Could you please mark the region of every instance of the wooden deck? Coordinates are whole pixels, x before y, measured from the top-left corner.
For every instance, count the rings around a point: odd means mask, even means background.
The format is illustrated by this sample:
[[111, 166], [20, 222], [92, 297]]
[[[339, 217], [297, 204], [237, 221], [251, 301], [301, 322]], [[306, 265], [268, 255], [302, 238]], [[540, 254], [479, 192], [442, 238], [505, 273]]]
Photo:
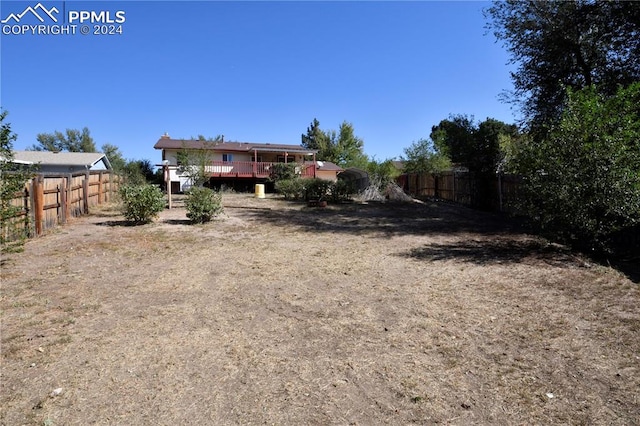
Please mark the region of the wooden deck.
[[[231, 162], [219, 161], [213, 161], [211, 165], [205, 166], [205, 172], [211, 177], [255, 178], [265, 178], [269, 177], [271, 166], [276, 163], [269, 162], [235, 161]], [[303, 177], [314, 177], [315, 173], [315, 169], [313, 165], [305, 165], [299, 164], [300, 175]]]

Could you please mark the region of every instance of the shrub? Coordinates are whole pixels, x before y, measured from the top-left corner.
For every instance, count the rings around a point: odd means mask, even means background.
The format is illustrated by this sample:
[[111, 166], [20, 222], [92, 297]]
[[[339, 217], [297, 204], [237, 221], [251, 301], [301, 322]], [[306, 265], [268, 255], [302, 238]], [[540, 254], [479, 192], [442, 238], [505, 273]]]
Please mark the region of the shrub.
[[326, 200], [330, 193], [334, 183], [330, 181], [318, 178], [313, 178], [311, 179], [306, 179], [305, 186], [305, 200]]
[[220, 193], [209, 188], [201, 187], [192, 187], [187, 195], [185, 203], [187, 211], [187, 216], [191, 221], [193, 223], [203, 223], [211, 221], [213, 217], [223, 212], [222, 197]]
[[356, 191], [353, 182], [340, 179], [332, 185], [331, 190], [331, 201], [336, 202], [341, 202], [349, 200], [353, 195]]
[[517, 162], [518, 170], [523, 176], [523, 185], [521, 189], [521, 207], [545, 233], [565, 241], [580, 249], [605, 253], [609, 251], [608, 242], [612, 236], [638, 225], [640, 221], [640, 123], [638, 116], [640, 101], [640, 83], [636, 83], [608, 98], [603, 98], [592, 86], [580, 91], [568, 91], [568, 103], [560, 121], [550, 129], [547, 137], [541, 140], [533, 139], [519, 147]]
[[269, 179], [275, 182], [283, 180], [291, 180], [295, 179], [298, 175], [298, 168], [301, 165], [297, 163], [275, 163], [271, 166]]
[[30, 226], [28, 213], [20, 218], [19, 214], [22, 210], [21, 199], [17, 206], [14, 199], [17, 193], [24, 191], [25, 182], [32, 177], [32, 169], [20, 168], [10, 161], [14, 158], [13, 147], [13, 141], [17, 140], [17, 135], [11, 131], [11, 124], [4, 122], [8, 112], [0, 108], [0, 250], [4, 252], [22, 251], [23, 244], [29, 233]]
[[287, 200], [296, 200], [304, 198], [305, 192], [305, 180], [300, 178], [294, 178], [292, 179], [288, 179], [276, 181], [275, 186], [275, 190], [279, 193], [283, 195]]
[[140, 224], [149, 222], [161, 212], [165, 207], [165, 200], [162, 192], [158, 187], [151, 185], [126, 185], [121, 187], [119, 193], [121, 198], [122, 208], [122, 212], [126, 219], [135, 223]]

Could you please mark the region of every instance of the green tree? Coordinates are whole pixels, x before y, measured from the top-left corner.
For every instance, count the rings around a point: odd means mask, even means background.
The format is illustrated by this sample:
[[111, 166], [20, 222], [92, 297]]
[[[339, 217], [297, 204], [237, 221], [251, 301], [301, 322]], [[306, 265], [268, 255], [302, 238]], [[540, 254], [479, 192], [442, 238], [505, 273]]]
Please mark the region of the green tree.
[[127, 184], [132, 185], [142, 185], [157, 181], [153, 165], [150, 160], [146, 159], [140, 160], [130, 160], [125, 163], [122, 173]]
[[487, 176], [495, 174], [502, 162], [508, 159], [513, 145], [519, 137], [519, 132], [517, 126], [513, 124], [508, 124], [492, 118], [488, 118], [484, 121], [479, 123], [473, 134], [474, 143], [470, 149], [470, 157], [468, 160], [469, 168], [479, 174]]
[[25, 183], [30, 176], [30, 171], [18, 168], [12, 161], [14, 157], [13, 148], [13, 142], [17, 139], [17, 135], [12, 132], [10, 123], [4, 122], [8, 114], [6, 110], [0, 109], [0, 220], [1, 224], [0, 231], [0, 241], [3, 251], [18, 250], [22, 247], [22, 243], [28, 232], [28, 223], [23, 222], [28, 220], [28, 215], [24, 216], [24, 221], [19, 222], [14, 219], [17, 213], [21, 210], [21, 206], [15, 206], [12, 202], [16, 193], [20, 192], [24, 187]]
[[0, 108], [0, 163], [3, 171], [9, 168], [14, 157], [13, 150], [13, 142], [17, 139], [17, 135], [11, 131], [11, 123], [6, 123], [5, 120], [9, 112]]
[[404, 156], [401, 158], [404, 163], [404, 173], [439, 173], [451, 167], [451, 162], [448, 156], [439, 150], [431, 139], [421, 139], [416, 142], [414, 142], [408, 147], [404, 149]]
[[437, 126], [433, 126], [430, 137], [436, 152], [446, 155], [453, 163], [466, 166], [471, 171], [483, 177], [493, 176], [497, 170], [500, 163], [506, 156], [501, 150], [501, 141], [504, 147], [506, 138], [517, 138], [519, 133], [516, 125], [505, 123], [496, 119], [488, 118], [484, 121], [476, 124], [473, 119], [464, 115], [455, 115], [440, 122]]
[[387, 159], [383, 161], [379, 161], [374, 157], [369, 160], [365, 170], [368, 172], [370, 185], [374, 185], [380, 190], [386, 188], [388, 184], [392, 182], [400, 175], [400, 171], [394, 164], [393, 159]]
[[441, 120], [439, 124], [433, 127], [430, 135], [430, 139], [433, 143], [433, 150], [449, 158], [454, 163], [465, 164], [473, 157], [472, 153], [474, 142], [474, 135], [476, 128], [473, 117], [469, 117], [465, 115], [452, 115], [447, 119]]
[[320, 129], [320, 123], [315, 117], [313, 121], [307, 129], [307, 133], [301, 135], [301, 144], [304, 148], [318, 151], [317, 156], [318, 160], [333, 161], [335, 156], [332, 138], [335, 139], [335, 131], [333, 135], [326, 133]]
[[517, 159], [518, 171], [525, 177], [522, 192], [523, 209], [530, 214], [541, 229], [582, 249], [604, 251], [608, 249], [608, 238], [612, 233], [640, 223], [640, 82], [625, 88], [620, 88], [615, 96], [607, 98], [593, 86], [580, 90], [568, 90], [568, 103], [560, 121], [549, 130], [548, 137], [541, 139], [532, 138], [521, 145]]
[[347, 121], [343, 121], [339, 127], [338, 131], [333, 130], [323, 131], [318, 120], [314, 118], [313, 121], [307, 129], [307, 134], [301, 134], [302, 146], [308, 149], [318, 150], [317, 157], [320, 160], [332, 162], [342, 167], [354, 167], [365, 168], [369, 159], [364, 153], [364, 143], [362, 139], [356, 136], [353, 125]]
[[198, 134], [197, 138], [191, 138], [199, 141], [214, 142], [223, 142], [224, 140], [224, 135], [219, 134], [214, 137], [208, 137], [208, 138], [201, 134]]
[[88, 128], [84, 127], [81, 131], [74, 129], [66, 129], [65, 133], [58, 131], [52, 133], [39, 133], [36, 138], [39, 143], [34, 145], [30, 149], [38, 151], [58, 151], [81, 152], [96, 152], [96, 146]]
[[315, 150], [323, 150], [326, 146], [327, 141], [327, 136], [320, 128], [320, 123], [315, 117], [307, 129], [307, 133], [301, 135], [301, 145], [305, 148]]
[[188, 176], [191, 186], [201, 187], [208, 181], [209, 177], [207, 171], [207, 167], [212, 163], [213, 157], [213, 148], [217, 142], [215, 141], [206, 141], [202, 140], [202, 149], [190, 149], [185, 147], [177, 153], [178, 168], [179, 172]]
[[114, 171], [119, 174], [123, 172], [125, 168], [126, 162], [120, 150], [117, 146], [108, 143], [101, 145], [101, 150], [107, 157]]
[[299, 177], [299, 173], [297, 171], [299, 165], [295, 163], [274, 163], [270, 168], [270, 172], [269, 179], [274, 182], [285, 180], [295, 179]]
[[352, 124], [344, 120], [340, 125], [334, 151], [335, 153], [335, 163], [344, 168], [353, 167], [357, 167], [363, 169], [367, 168], [368, 158], [364, 153], [364, 144], [363, 140], [355, 135], [354, 129]]
[[485, 10], [488, 29], [492, 30], [497, 39], [503, 41], [511, 56], [511, 62], [519, 67], [512, 74], [514, 90], [512, 101], [519, 103], [531, 129], [542, 137], [551, 124], [560, 118], [566, 105], [566, 88], [577, 90], [594, 85], [599, 93], [609, 97], [615, 93], [619, 85], [626, 86], [640, 79], [640, 2], [575, 0], [571, 1], [535, 1], [509, 0], [496, 2]]
[[193, 137], [190, 139], [199, 141], [201, 145], [199, 149], [188, 148], [185, 146], [177, 153], [178, 171], [187, 176], [191, 186], [202, 187], [209, 179], [209, 174], [206, 169], [212, 164], [213, 158], [213, 148], [219, 143], [223, 142], [225, 136], [219, 135], [208, 138], [201, 134], [194, 139]]

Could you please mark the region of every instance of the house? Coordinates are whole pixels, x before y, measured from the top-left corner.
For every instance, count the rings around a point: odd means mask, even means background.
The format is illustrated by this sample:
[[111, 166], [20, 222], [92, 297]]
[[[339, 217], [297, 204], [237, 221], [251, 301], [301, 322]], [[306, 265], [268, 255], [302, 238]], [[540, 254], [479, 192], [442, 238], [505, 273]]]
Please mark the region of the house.
[[315, 177], [335, 181], [342, 169], [333, 163], [328, 162], [316, 161], [317, 150], [310, 150], [298, 145], [267, 143], [235, 142], [213, 142], [198, 140], [172, 139], [166, 133], [155, 143], [154, 148], [162, 151], [162, 158], [163, 164], [168, 166], [172, 192], [182, 192], [188, 189], [192, 184], [188, 175], [181, 167], [179, 153], [183, 151], [206, 151], [204, 172], [209, 178], [208, 186], [215, 187], [225, 186], [240, 191], [252, 191], [256, 183], [268, 183], [271, 166], [275, 163], [293, 163], [298, 164], [297, 171], [301, 177]]
[[32, 166], [36, 166], [39, 173], [73, 173], [100, 170], [112, 170], [111, 164], [105, 154], [101, 153], [69, 152], [35, 151], [14, 151], [13, 163]]

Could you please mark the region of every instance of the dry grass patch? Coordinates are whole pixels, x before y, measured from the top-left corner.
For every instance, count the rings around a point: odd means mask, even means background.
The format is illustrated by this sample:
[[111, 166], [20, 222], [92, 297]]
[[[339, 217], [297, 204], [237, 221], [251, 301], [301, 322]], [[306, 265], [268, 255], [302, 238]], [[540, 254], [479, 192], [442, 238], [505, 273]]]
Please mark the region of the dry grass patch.
[[243, 194], [224, 195], [225, 215], [205, 225], [187, 226], [183, 208], [164, 212], [154, 224], [124, 227], [115, 211], [77, 220], [59, 232], [26, 243], [25, 251], [3, 259], [1, 296], [2, 346], [0, 417], [1, 424], [464, 424], [637, 424], [640, 413], [640, 319], [638, 286], [613, 269], [600, 267], [559, 247], [522, 233], [499, 218], [446, 204], [350, 204], [318, 209], [274, 199], [259, 200]]

